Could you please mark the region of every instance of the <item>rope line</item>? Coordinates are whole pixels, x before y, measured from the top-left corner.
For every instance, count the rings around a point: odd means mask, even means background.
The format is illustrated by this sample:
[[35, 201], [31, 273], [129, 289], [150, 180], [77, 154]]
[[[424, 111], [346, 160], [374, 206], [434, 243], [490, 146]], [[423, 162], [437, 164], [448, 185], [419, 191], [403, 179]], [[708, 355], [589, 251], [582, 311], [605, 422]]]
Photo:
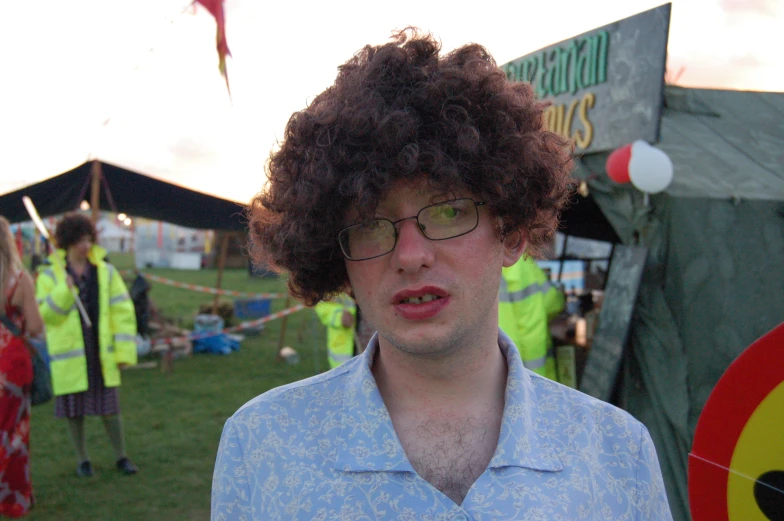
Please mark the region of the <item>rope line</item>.
[[[139, 273], [140, 275], [149, 280], [164, 284], [169, 286], [205, 293], [216, 295], [225, 295], [237, 297], [268, 299], [286, 298], [287, 293], [253, 293], [221, 289], [181, 282], [151, 274], [145, 273]], [[126, 275], [135, 273], [132, 270], [122, 270], [121, 274]]]
[[254, 327], [296, 312], [306, 308], [302, 303], [292, 307], [266, 316], [255, 320], [243, 322], [237, 325], [218, 331], [191, 334], [154, 340], [150, 343], [152, 348], [167, 346], [177, 341], [196, 340], [218, 336], [222, 334], [230, 333]]

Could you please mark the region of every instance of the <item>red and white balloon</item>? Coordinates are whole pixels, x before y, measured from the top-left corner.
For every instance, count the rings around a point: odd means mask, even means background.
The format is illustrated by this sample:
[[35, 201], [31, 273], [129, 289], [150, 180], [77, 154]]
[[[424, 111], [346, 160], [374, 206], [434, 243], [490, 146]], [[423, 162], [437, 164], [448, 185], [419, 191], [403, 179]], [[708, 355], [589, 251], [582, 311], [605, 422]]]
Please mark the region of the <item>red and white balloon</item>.
[[621, 184], [630, 182], [641, 191], [652, 194], [661, 192], [669, 186], [673, 178], [673, 166], [669, 157], [666, 153], [642, 140], [638, 140], [633, 143], [619, 148], [612, 152], [606, 162], [606, 170], [610, 178], [614, 181]]

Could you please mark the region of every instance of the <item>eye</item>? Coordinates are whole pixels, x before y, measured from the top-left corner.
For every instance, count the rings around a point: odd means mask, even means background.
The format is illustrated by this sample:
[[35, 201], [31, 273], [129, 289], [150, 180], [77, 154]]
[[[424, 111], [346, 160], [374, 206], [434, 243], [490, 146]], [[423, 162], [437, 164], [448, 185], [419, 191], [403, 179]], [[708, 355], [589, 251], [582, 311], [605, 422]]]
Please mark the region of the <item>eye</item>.
[[436, 205], [430, 208], [428, 212], [428, 218], [434, 222], [439, 223], [446, 223], [454, 221], [458, 219], [465, 214], [465, 210], [459, 201], [453, 201]]
[[383, 221], [377, 219], [371, 222], [359, 225], [354, 228], [354, 233], [358, 235], [365, 236], [371, 236], [378, 232], [382, 227]]

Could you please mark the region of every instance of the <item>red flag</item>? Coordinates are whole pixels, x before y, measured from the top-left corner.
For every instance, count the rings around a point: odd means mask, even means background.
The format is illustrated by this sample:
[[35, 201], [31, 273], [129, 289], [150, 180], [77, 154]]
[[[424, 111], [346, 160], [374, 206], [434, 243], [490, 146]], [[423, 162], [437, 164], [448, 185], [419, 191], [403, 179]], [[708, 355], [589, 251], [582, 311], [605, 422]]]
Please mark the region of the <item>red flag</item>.
[[230, 95], [229, 83], [226, 65], [226, 56], [231, 56], [227, 43], [225, 32], [225, 20], [224, 15], [223, 0], [194, 0], [194, 3], [200, 4], [208, 10], [216, 20], [217, 27], [216, 40], [216, 46], [219, 58], [219, 68], [221, 75], [225, 78], [227, 89]]

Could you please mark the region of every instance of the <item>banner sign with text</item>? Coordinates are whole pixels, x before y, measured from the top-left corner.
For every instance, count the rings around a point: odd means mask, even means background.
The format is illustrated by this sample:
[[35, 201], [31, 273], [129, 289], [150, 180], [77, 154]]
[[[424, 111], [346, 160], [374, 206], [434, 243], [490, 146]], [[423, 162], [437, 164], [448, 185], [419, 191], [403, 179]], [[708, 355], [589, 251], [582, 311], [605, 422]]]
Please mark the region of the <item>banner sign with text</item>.
[[548, 129], [574, 141], [576, 154], [609, 151], [638, 139], [653, 143], [658, 141], [663, 92], [671, 3], [656, 8], [591, 31], [514, 60], [502, 66], [511, 81], [530, 81], [539, 98], [551, 98], [554, 104], [545, 111], [545, 123]]

